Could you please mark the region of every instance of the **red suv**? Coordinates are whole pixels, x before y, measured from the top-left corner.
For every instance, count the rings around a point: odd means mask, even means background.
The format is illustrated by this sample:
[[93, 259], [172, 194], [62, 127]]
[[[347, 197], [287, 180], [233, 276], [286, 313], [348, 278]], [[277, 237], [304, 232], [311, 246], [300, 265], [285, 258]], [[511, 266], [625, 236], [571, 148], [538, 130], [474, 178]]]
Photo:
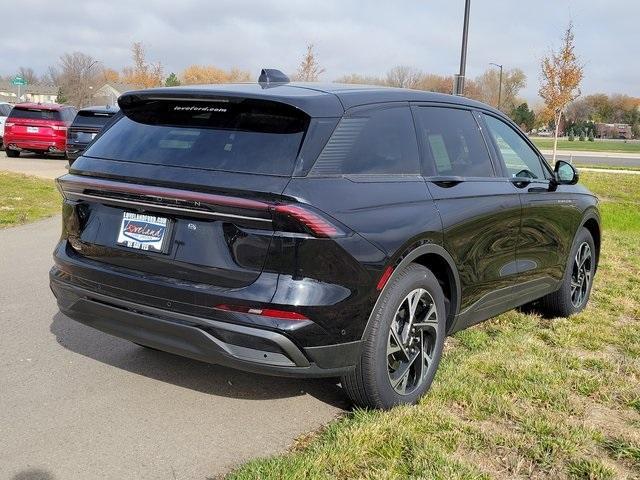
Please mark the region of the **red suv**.
[[65, 155], [67, 129], [75, 117], [76, 109], [72, 107], [56, 104], [22, 103], [14, 106], [5, 123], [5, 129], [3, 141], [8, 157], [18, 157], [22, 150], [39, 153], [45, 152]]

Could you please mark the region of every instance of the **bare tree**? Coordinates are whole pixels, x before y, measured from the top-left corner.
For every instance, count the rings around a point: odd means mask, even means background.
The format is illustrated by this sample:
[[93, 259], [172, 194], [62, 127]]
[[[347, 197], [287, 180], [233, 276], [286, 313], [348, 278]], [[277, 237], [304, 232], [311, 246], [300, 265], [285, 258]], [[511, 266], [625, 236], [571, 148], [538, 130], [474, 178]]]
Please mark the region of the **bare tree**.
[[500, 88], [500, 75], [498, 70], [494, 69], [489, 69], [475, 79], [478, 89], [476, 94], [471, 97], [488, 104], [497, 105], [501, 90], [500, 109], [506, 112], [510, 112], [519, 104], [518, 97], [520, 90], [526, 86], [526, 76], [520, 68], [503, 71], [502, 85]]
[[79, 107], [83, 107], [91, 104], [94, 90], [99, 82], [99, 62], [90, 55], [80, 52], [64, 53], [60, 58], [57, 78], [59, 87], [64, 98], [70, 103]]
[[58, 69], [55, 65], [48, 66], [48, 68], [46, 73], [42, 76], [41, 82], [46, 84], [58, 86], [60, 82], [60, 73]]
[[564, 34], [561, 48], [557, 53], [553, 51], [541, 61], [541, 83], [539, 94], [545, 102], [546, 108], [545, 113], [547, 117], [553, 119], [555, 125], [554, 136], [553, 159], [554, 164], [556, 160], [557, 144], [560, 122], [567, 105], [580, 95], [580, 84], [583, 77], [583, 67], [575, 53], [573, 26], [570, 23]]
[[341, 77], [335, 80], [336, 83], [353, 84], [381, 85], [385, 85], [385, 80], [378, 77], [372, 76], [368, 76], [357, 74], [349, 74]]
[[23, 67], [21, 66], [18, 71], [18, 75], [20, 76], [27, 81], [27, 84], [35, 84], [39, 83], [39, 78], [31, 67]]
[[313, 44], [307, 44], [307, 50], [301, 62], [295, 75], [295, 79], [300, 81], [311, 82], [319, 80], [319, 76], [326, 70], [320, 66], [317, 60]]
[[400, 65], [393, 68], [386, 73], [386, 83], [388, 86], [404, 88], [416, 88], [418, 85], [422, 77], [422, 73], [418, 70], [409, 66]]

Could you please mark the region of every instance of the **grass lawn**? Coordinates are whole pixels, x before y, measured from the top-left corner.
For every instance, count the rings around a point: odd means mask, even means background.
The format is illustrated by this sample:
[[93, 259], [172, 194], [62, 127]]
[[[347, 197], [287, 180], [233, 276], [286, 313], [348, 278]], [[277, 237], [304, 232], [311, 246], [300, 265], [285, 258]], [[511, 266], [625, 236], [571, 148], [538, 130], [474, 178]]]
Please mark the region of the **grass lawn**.
[[59, 212], [61, 208], [61, 198], [55, 186], [53, 181], [19, 174], [0, 171], [0, 228], [29, 222], [50, 216]]
[[[574, 141], [569, 141], [565, 139], [558, 139], [558, 150], [565, 150], [587, 151], [606, 152], [640, 153], [640, 142], [632, 142], [624, 143], [624, 141], [602, 141], [597, 139], [593, 142], [576, 140]], [[538, 148], [546, 150], [553, 150], [553, 138], [540, 138], [532, 137], [531, 139]]]
[[399, 407], [387, 412], [355, 410], [318, 432], [300, 438], [287, 454], [253, 461], [228, 474], [230, 479], [294, 478], [472, 479], [499, 478], [597, 479], [640, 478], [640, 179], [636, 176], [584, 172], [581, 180], [601, 197], [604, 220], [603, 253], [590, 305], [584, 312], [569, 319], [543, 319], [538, 315], [512, 311], [451, 337], [446, 344], [445, 355], [430, 393], [416, 407]]

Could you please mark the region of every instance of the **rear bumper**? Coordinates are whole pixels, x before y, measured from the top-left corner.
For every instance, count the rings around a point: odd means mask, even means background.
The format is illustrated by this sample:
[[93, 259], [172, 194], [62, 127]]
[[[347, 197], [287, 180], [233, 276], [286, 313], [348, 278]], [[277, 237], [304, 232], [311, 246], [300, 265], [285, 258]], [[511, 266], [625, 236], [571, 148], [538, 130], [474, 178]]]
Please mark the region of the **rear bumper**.
[[334, 377], [343, 375], [352, 369], [359, 356], [361, 346], [359, 341], [333, 345], [301, 348], [285, 335], [276, 331], [236, 324], [169, 311], [108, 296], [62, 281], [57, 275], [55, 266], [50, 273], [50, 285], [62, 313], [79, 322], [115, 336], [164, 351], [209, 363], [218, 364], [251, 372], [290, 377]]
[[3, 139], [4, 146], [16, 150], [52, 151], [58, 153], [64, 153], [66, 148], [66, 140], [51, 138], [53, 139], [39, 140], [10, 136]]

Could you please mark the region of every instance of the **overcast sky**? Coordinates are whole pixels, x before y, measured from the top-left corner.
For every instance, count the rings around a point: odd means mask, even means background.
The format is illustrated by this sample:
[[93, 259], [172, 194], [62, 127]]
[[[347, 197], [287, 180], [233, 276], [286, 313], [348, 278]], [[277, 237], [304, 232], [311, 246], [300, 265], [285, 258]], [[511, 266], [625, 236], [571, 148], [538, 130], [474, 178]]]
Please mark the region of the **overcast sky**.
[[[192, 63], [211, 64], [225, 68], [236, 66], [258, 74], [260, 67], [279, 68], [288, 73], [295, 72], [307, 42], [315, 43], [320, 62], [326, 69], [322, 79], [329, 81], [348, 73], [379, 75], [395, 65], [407, 64], [428, 72], [450, 75], [458, 70], [464, 0], [379, 1], [322, 0], [299, 2], [292, 0], [191, 0], [153, 1], [139, 0], [79, 1], [21, 0], [10, 5], [11, 15], [3, 20], [0, 53], [0, 74], [13, 74], [19, 66], [29, 66], [41, 74], [65, 52], [82, 51], [119, 70], [130, 61], [130, 46], [133, 41], [144, 41], [150, 60], [161, 60], [167, 73], [180, 71]], [[640, 41], [640, 0], [543, 0], [533, 1], [501, 0], [472, 0], [468, 56], [467, 76], [472, 77], [484, 71], [491, 61], [523, 69], [529, 78], [523, 95], [532, 102], [537, 98], [539, 60], [550, 48], [559, 45], [562, 31], [571, 19], [574, 23], [578, 53], [585, 64], [584, 93], [621, 92], [640, 97], [640, 63], [637, 58]]]

